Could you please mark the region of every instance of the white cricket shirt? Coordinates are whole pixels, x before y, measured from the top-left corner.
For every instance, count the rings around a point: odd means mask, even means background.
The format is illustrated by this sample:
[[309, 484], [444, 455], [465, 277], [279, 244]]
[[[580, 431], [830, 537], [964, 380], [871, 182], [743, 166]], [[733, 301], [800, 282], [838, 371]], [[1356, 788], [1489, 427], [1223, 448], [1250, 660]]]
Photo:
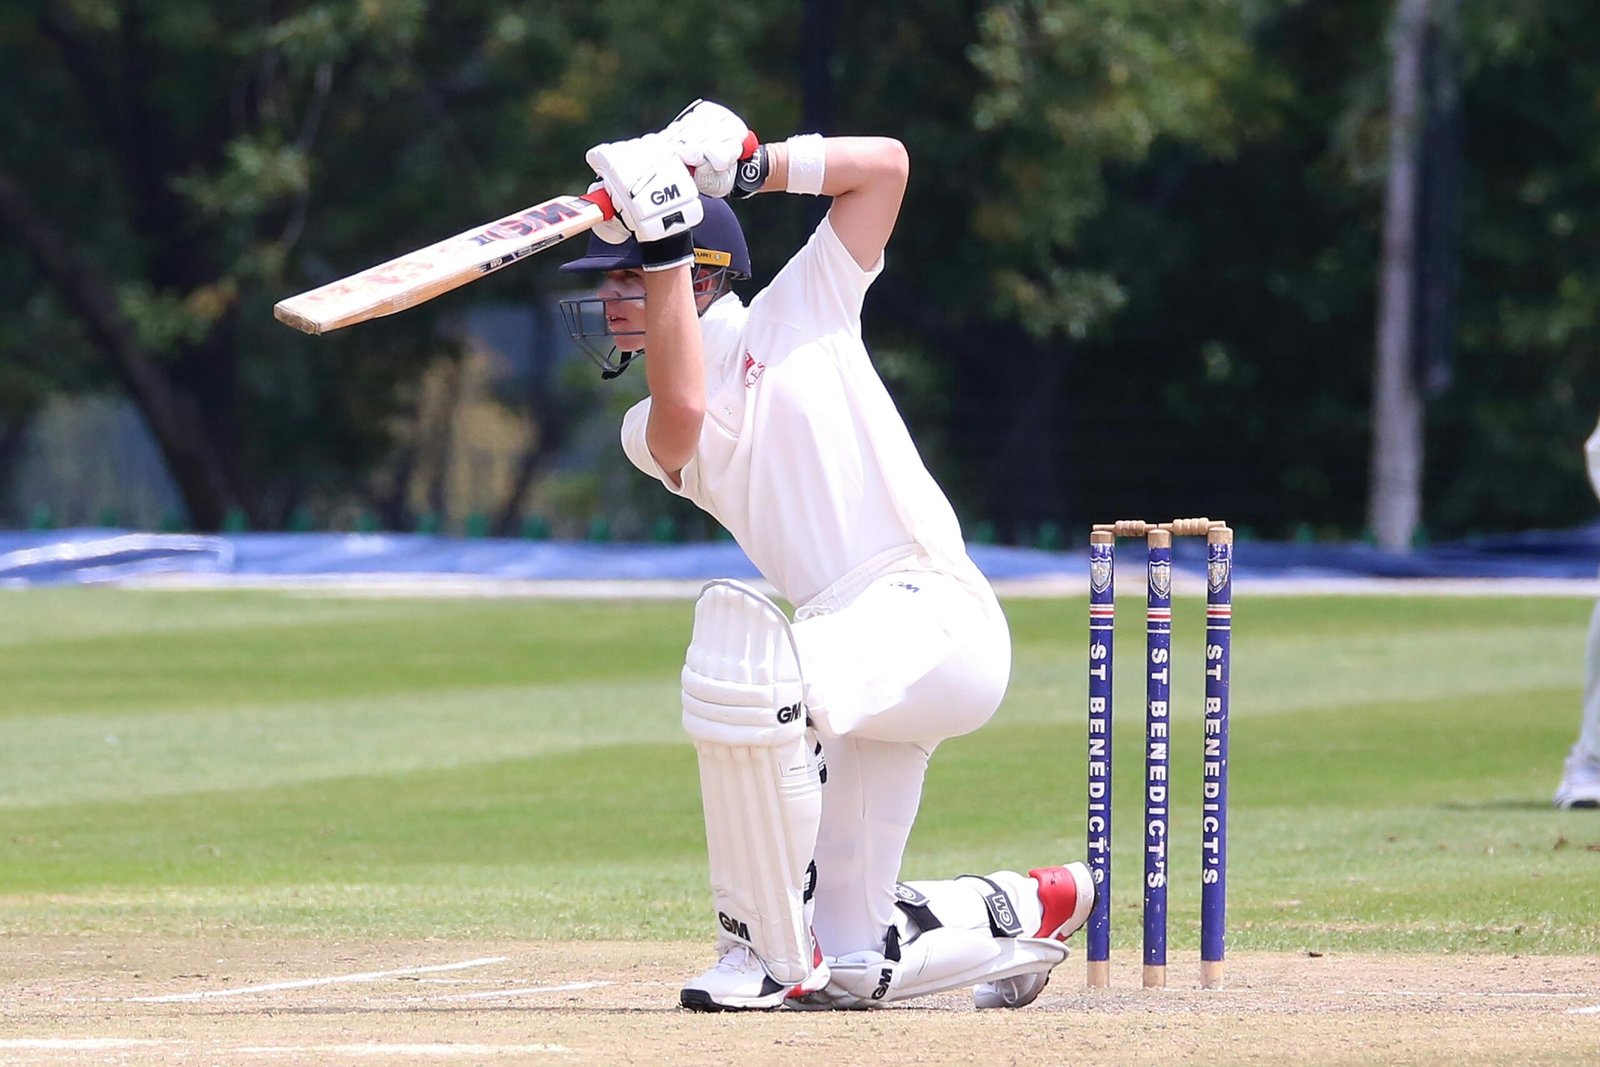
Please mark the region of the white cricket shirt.
[[1600, 497], [1600, 423], [1587, 440], [1585, 446], [1586, 462], [1589, 479], [1596, 495]]
[[933, 567], [982, 585], [982, 578], [968, 558], [954, 510], [925, 467], [862, 342], [860, 315], [864, 294], [883, 267], [862, 271], [825, 218], [808, 242], [747, 308], [732, 294], [714, 303], [701, 320], [707, 364], [707, 411], [696, 453], [681, 472], [682, 488], [676, 487], [648, 450], [645, 435], [650, 398], [633, 405], [624, 418], [620, 437], [631, 463], [717, 518], [780, 594], [798, 606], [876, 555], [909, 545], [919, 548]]

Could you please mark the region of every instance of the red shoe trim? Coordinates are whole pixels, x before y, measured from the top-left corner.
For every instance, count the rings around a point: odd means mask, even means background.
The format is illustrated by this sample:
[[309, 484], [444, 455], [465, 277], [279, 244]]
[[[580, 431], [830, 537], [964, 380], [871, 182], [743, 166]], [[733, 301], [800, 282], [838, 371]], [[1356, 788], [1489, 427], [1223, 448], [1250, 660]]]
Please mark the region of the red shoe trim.
[[[791, 987], [785, 995], [786, 999], [802, 997], [807, 995], [812, 991], [804, 989], [805, 979]], [[813, 966], [814, 970], [821, 967], [824, 961], [824, 955], [821, 950], [820, 945], [817, 941], [813, 930], [812, 933], [814, 949], [813, 956]]]
[[1034, 937], [1056, 936], [1056, 931], [1070, 920], [1077, 906], [1077, 884], [1070, 871], [1064, 865], [1030, 870], [1028, 874], [1039, 883], [1038, 895], [1044, 910], [1040, 927]]

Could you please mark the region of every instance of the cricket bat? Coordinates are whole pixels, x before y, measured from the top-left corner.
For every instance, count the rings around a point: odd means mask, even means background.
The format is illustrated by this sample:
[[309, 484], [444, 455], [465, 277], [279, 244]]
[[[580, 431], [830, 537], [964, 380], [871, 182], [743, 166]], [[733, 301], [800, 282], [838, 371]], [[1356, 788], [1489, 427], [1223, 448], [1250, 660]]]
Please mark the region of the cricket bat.
[[[378, 317], [390, 315], [429, 300], [584, 232], [616, 215], [610, 196], [602, 187], [585, 194], [556, 197], [522, 211], [277, 303], [273, 313], [279, 321], [309, 334], [320, 334]], [[747, 132], [740, 159], [749, 160], [761, 143], [753, 131]]]
[[615, 214], [611, 201], [604, 188], [590, 193], [557, 197], [360, 272], [278, 302], [273, 309], [276, 319], [313, 336], [403, 310], [427, 301], [586, 231]]

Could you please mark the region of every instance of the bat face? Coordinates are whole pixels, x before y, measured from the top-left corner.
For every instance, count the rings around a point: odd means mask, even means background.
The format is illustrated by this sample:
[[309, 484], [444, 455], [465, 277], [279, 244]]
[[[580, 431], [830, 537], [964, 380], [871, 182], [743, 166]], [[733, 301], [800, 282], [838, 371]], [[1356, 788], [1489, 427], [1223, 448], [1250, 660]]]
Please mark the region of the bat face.
[[275, 318], [306, 333], [319, 334], [415, 306], [592, 228], [613, 214], [603, 190], [583, 196], [562, 196], [277, 303], [274, 309]]
[[490, 224], [470, 239], [479, 246], [491, 244], [497, 241], [512, 240], [541, 232], [581, 215], [582, 209], [594, 206], [588, 201], [575, 197], [555, 199], [529, 208], [518, 214]]
[[[279, 302], [273, 309], [276, 319], [309, 334], [319, 334], [415, 306], [588, 230], [615, 216], [614, 206], [604, 188], [580, 195], [557, 197], [504, 218]], [[750, 159], [760, 144], [755, 132], [747, 131], [741, 159]]]

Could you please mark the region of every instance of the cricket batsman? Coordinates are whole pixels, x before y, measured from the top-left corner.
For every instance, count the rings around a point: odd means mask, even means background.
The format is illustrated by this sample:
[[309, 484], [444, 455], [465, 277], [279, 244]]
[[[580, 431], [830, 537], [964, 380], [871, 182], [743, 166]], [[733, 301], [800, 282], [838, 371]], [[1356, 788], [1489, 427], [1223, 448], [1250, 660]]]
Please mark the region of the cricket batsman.
[[[926, 468], [861, 339], [862, 298], [881, 270], [907, 185], [908, 153], [893, 138], [802, 135], [747, 151], [745, 122], [721, 104], [696, 100], [660, 133], [595, 146], [586, 155], [618, 214], [594, 230], [586, 254], [562, 269], [602, 273], [596, 296], [565, 304], [567, 327], [612, 378], [640, 355], [650, 395], [626, 412], [620, 435], [631, 463], [721, 522], [780, 595], [796, 606], [793, 621], [760, 591], [732, 579], [708, 582], [699, 597], [682, 675], [682, 723], [698, 752], [719, 962], [682, 986], [680, 1004], [697, 1011], [867, 1007], [970, 986], [979, 1007], [1019, 1007], [1034, 1001], [1089, 912], [1094, 891], [1083, 863], [900, 884], [898, 873], [931, 756], [941, 741], [978, 729], [994, 714], [1009, 682], [1011, 638], [994, 591], [968, 556], [954, 511]], [[729, 287], [753, 273], [744, 236], [725, 198], [777, 192], [831, 197], [831, 207], [808, 241], [747, 306]]]

